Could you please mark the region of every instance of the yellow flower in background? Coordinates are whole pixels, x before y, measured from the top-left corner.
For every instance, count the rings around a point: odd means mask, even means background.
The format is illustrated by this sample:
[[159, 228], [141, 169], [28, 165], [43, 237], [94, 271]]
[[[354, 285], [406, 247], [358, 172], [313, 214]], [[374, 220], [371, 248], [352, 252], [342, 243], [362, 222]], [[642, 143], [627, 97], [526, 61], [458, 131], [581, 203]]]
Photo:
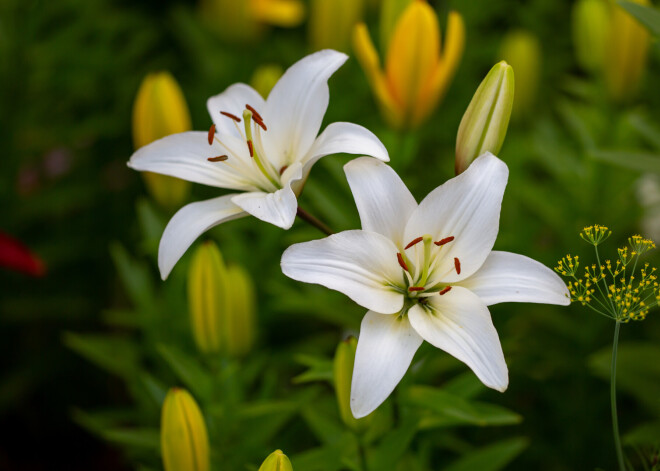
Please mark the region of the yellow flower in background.
[[171, 388], [163, 403], [161, 418], [161, 450], [165, 471], [210, 471], [209, 444], [206, 426], [201, 411], [193, 398], [186, 390], [179, 388]]
[[313, 51], [328, 48], [347, 52], [353, 27], [362, 19], [364, 8], [364, 0], [311, 0], [308, 30], [310, 43]]
[[227, 280], [228, 284], [226, 290], [229, 308], [222, 317], [223, 325], [223, 350], [231, 357], [240, 357], [250, 352], [254, 344], [257, 330], [256, 319], [255, 292], [253, 283], [248, 273], [241, 266], [233, 265], [227, 269]]
[[[167, 72], [159, 72], [147, 75], [139, 88], [133, 108], [133, 136], [135, 148], [139, 148], [168, 135], [191, 130], [191, 121], [189, 111], [183, 94], [175, 79]], [[158, 204], [167, 209], [173, 209], [183, 204], [189, 193], [191, 183], [177, 178], [144, 171], [143, 177], [149, 193]]]
[[274, 86], [284, 73], [284, 69], [280, 65], [274, 64], [266, 64], [258, 67], [253, 74], [250, 80], [250, 85], [262, 96], [268, 96]]
[[305, 17], [305, 4], [300, 0], [201, 0], [200, 9], [202, 17], [209, 27], [226, 39], [238, 41], [256, 40], [263, 31], [265, 26], [269, 25], [287, 28], [300, 25]]
[[515, 100], [512, 112], [513, 118], [521, 118], [527, 115], [532, 109], [535, 102], [541, 71], [541, 49], [539, 41], [532, 33], [522, 30], [517, 30], [506, 34], [501, 45], [499, 59], [503, 59], [511, 65], [515, 74]]
[[419, 126], [432, 112], [446, 91], [454, 75], [463, 52], [465, 36], [465, 30], [462, 16], [456, 12], [449, 12], [447, 30], [444, 48], [440, 48], [440, 29], [435, 11], [424, 0], [416, 0], [407, 6], [397, 21], [387, 48], [384, 71], [381, 66], [378, 54], [364, 22], [359, 24], [354, 29], [353, 42], [355, 53], [366, 75], [381, 110], [388, 124], [397, 129], [410, 129]]
[[[639, 85], [640, 80], [645, 69], [650, 41], [649, 33], [641, 24], [618, 5], [612, 4], [612, 10], [611, 25], [607, 43], [608, 56], [604, 66], [605, 80], [609, 94], [614, 101], [622, 101], [633, 96]], [[651, 4], [648, 0], [631, 0], [636, 3], [647, 6]]]
[[573, 4], [572, 15], [572, 32], [577, 62], [584, 69], [591, 72], [596, 72], [601, 70], [608, 56], [607, 39], [610, 28], [610, 6], [607, 0], [580, 0]]
[[199, 350], [204, 353], [216, 353], [220, 351], [222, 342], [223, 318], [229, 310], [229, 304], [226, 289], [228, 274], [221, 253], [215, 243], [209, 241], [200, 245], [194, 252], [188, 274], [188, 299], [192, 331], [195, 342]]
[[487, 152], [495, 154], [499, 153], [506, 135], [514, 101], [514, 69], [503, 60], [492, 68], [482, 82], [475, 93], [462, 119], [458, 130], [456, 147], [455, 164], [455, 170], [457, 175], [465, 171], [476, 158]]
[[267, 457], [260, 467], [258, 471], [292, 471], [293, 469], [290, 461], [288, 457], [280, 450], [276, 450]]

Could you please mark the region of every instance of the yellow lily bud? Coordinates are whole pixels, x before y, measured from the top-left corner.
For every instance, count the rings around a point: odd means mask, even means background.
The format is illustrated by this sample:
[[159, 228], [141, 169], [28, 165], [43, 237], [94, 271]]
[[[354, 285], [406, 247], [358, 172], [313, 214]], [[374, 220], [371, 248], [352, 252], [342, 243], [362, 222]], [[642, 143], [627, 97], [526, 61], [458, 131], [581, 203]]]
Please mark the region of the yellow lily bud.
[[173, 388], [168, 393], [163, 404], [161, 418], [161, 450], [165, 471], [206, 471], [210, 470], [209, 447], [209, 442], [205, 423], [199, 407], [193, 398], [185, 389]]
[[257, 40], [263, 31], [265, 25], [270, 25], [282, 27], [296, 27], [304, 20], [305, 8], [301, 0], [200, 0], [200, 11], [203, 19], [210, 28], [226, 39], [236, 41]]
[[254, 286], [247, 272], [241, 266], [233, 265], [228, 268], [226, 277], [227, 281], [228, 309], [222, 316], [223, 350], [230, 356], [238, 357], [247, 354], [253, 347], [256, 337], [256, 314]]
[[188, 277], [188, 299], [192, 331], [195, 342], [199, 350], [204, 353], [216, 353], [220, 351], [222, 345], [223, 331], [223, 318], [229, 310], [228, 296], [226, 295], [227, 271], [220, 252], [215, 243], [209, 241], [200, 245], [195, 251], [190, 265]]
[[383, 0], [380, 12], [380, 46], [381, 50], [386, 51], [388, 46], [397, 22], [403, 12], [414, 0]]
[[250, 84], [262, 97], [267, 97], [275, 84], [283, 74], [284, 70], [281, 66], [274, 64], [268, 64], [257, 67], [250, 80]]
[[[604, 66], [605, 80], [609, 94], [616, 101], [623, 101], [631, 96], [636, 92], [642, 75], [645, 69], [650, 39], [649, 33], [641, 24], [618, 5], [612, 4], [612, 21], [607, 43], [608, 57]], [[649, 0], [632, 0], [642, 5], [650, 5]]]
[[610, 6], [606, 0], [579, 0], [573, 5], [572, 16], [572, 28], [573, 40], [578, 64], [587, 71], [594, 72], [601, 70], [605, 63], [607, 51], [607, 42], [610, 26]]
[[435, 11], [423, 0], [415, 0], [407, 6], [397, 21], [388, 45], [384, 71], [381, 67], [378, 55], [364, 23], [356, 25], [353, 35], [353, 44], [356, 55], [367, 77], [385, 120], [396, 129], [410, 129], [419, 126], [432, 112], [447, 89], [454, 75], [462, 55], [465, 33], [462, 17], [457, 12], [450, 12], [444, 48], [440, 52], [440, 29]]
[[357, 345], [357, 339], [352, 336], [339, 343], [335, 355], [333, 365], [333, 374], [335, 390], [337, 398], [340, 415], [342, 420], [347, 427], [358, 432], [362, 431], [369, 425], [371, 418], [371, 414], [361, 419], [356, 419], [353, 415], [350, 408], [350, 399], [351, 385]]
[[514, 118], [525, 116], [533, 107], [540, 77], [541, 59], [541, 51], [538, 39], [529, 32], [520, 30], [506, 34], [500, 49], [500, 58], [509, 63], [515, 72], [516, 82], [516, 95], [513, 113]]
[[329, 48], [343, 51], [347, 51], [353, 27], [362, 19], [364, 7], [364, 0], [311, 0], [308, 32], [313, 51]]
[[481, 83], [473, 97], [461, 121], [457, 135], [455, 169], [457, 175], [465, 171], [474, 159], [486, 152], [497, 154], [501, 148], [505, 138], [512, 110], [514, 99], [514, 69], [503, 60], [493, 67]]
[[[191, 121], [189, 111], [183, 93], [174, 78], [167, 72], [160, 72], [147, 75], [140, 86], [133, 108], [133, 138], [136, 149], [168, 135], [191, 130]], [[165, 208], [172, 209], [179, 207], [188, 196], [190, 188], [190, 183], [186, 181], [172, 177], [143, 171], [143, 177], [148, 191], [156, 202]]]
[[280, 450], [276, 450], [267, 457], [260, 467], [258, 471], [293, 471], [291, 463], [288, 457]]

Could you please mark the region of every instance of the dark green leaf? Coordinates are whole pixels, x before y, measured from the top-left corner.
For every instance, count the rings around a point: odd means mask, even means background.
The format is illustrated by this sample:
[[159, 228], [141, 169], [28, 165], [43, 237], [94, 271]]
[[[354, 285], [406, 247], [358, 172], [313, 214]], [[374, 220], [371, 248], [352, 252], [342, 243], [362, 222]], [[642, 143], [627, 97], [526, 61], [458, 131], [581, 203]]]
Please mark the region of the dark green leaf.
[[69, 348], [76, 352], [101, 368], [123, 377], [130, 377], [135, 375], [139, 366], [139, 355], [135, 344], [129, 339], [115, 336], [100, 334], [81, 334], [68, 332], [63, 335], [63, 343]]
[[483, 471], [497, 471], [503, 469], [512, 461], [528, 446], [529, 442], [526, 438], [515, 438], [513, 439], [505, 440], [486, 447], [468, 452], [465, 456], [454, 462], [444, 469], [444, 471], [472, 471], [476, 470]]
[[619, 5], [635, 18], [655, 36], [660, 36], [660, 13], [654, 8], [627, 1], [619, 1]]

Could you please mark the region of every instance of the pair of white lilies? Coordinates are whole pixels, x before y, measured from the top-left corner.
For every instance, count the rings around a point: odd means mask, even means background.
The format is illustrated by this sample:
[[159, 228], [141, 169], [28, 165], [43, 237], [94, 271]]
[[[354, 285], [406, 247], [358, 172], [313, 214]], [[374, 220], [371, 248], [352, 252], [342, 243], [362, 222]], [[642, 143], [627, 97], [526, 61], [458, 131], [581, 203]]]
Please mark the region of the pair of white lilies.
[[163, 280], [179, 259], [200, 234], [220, 223], [250, 214], [286, 230], [292, 226], [297, 212], [297, 197], [315, 161], [329, 154], [344, 153], [367, 155], [347, 163], [345, 170], [363, 228], [292, 246], [283, 253], [281, 264], [284, 274], [296, 280], [322, 285], [341, 292], [368, 310], [361, 324], [351, 389], [351, 409], [356, 419], [368, 415], [386, 399], [404, 375], [423, 339], [467, 364], [486, 386], [503, 392], [508, 387], [508, 372], [500, 342], [487, 306], [502, 302], [525, 302], [567, 305], [571, 302], [565, 285], [553, 271], [526, 256], [492, 250], [498, 231], [502, 199], [508, 176], [507, 165], [489, 152], [477, 158], [466, 171], [435, 189], [419, 204], [396, 173], [384, 163], [389, 160], [387, 150], [373, 133], [353, 123], [332, 123], [318, 136], [329, 99], [328, 79], [348, 58], [341, 53], [327, 49], [305, 57], [288, 69], [265, 100], [248, 85], [236, 84], [206, 102], [214, 124], [209, 132], [189, 132], [168, 136], [138, 150], [127, 164], [134, 169], [158, 173], [238, 192], [187, 205], [177, 212], [166, 227], [160, 243], [158, 261]]

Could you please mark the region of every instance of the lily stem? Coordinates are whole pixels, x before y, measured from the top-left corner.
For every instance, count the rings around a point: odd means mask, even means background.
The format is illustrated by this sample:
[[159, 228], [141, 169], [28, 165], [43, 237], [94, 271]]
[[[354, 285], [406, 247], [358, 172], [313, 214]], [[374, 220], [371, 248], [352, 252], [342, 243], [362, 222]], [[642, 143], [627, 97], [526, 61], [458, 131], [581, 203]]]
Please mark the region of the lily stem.
[[622, 471], [626, 471], [623, 453], [619, 431], [616, 398], [616, 369], [617, 361], [618, 341], [621, 322], [616, 321], [613, 344], [611, 367], [611, 382], [610, 386], [611, 406], [613, 432], [619, 470]]
[[327, 235], [331, 235], [335, 233], [324, 223], [318, 219], [314, 216], [304, 210], [298, 205], [297, 212], [297, 216], [306, 222], [315, 227]]

